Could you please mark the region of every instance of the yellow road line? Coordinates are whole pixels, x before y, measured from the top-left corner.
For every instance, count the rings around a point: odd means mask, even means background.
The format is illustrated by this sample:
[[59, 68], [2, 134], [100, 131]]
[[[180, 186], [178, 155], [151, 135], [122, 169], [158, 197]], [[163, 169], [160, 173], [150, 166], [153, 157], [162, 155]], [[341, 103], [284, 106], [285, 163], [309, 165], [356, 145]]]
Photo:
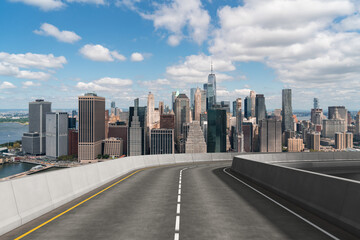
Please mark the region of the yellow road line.
[[109, 186], [95, 194], [86, 199], [70, 208], [61, 213], [45, 222], [36, 227], [32, 229], [20, 236], [14, 239], [16, 240], [21, 239], [33, 232], [47, 224], [58, 218], [68, 212], [79, 206], [96, 196], [107, 190], [116, 185], [124, 180], [141, 171], [145, 170], [146, 169], [142, 169], [134, 172], [125, 177]]

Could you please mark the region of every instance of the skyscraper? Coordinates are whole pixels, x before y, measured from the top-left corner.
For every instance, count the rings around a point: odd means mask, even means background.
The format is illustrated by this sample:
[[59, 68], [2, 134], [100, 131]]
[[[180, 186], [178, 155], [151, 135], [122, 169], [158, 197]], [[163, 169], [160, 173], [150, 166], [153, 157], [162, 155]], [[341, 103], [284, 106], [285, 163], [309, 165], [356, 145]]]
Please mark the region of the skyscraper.
[[206, 108], [206, 98], [207, 100], [206, 91], [204, 90], [200, 90], [201, 94], [201, 114], [205, 113], [207, 109]]
[[185, 153], [205, 153], [207, 152], [207, 148], [205, 140], [203, 131], [201, 130], [200, 123], [199, 121], [194, 121], [191, 123], [189, 123], [189, 128], [185, 145]]
[[68, 114], [65, 112], [51, 112], [46, 114], [46, 156], [56, 158], [61, 156], [68, 155]]
[[242, 122], [242, 100], [241, 98], [237, 98], [236, 101], [236, 122], [235, 131], [234, 146], [234, 150], [237, 152], [242, 152], [243, 150], [243, 141]]
[[175, 141], [177, 142], [178, 146], [178, 148], [180, 143], [183, 136], [183, 124], [185, 123], [189, 123], [190, 121], [190, 112], [189, 101], [188, 97], [184, 94], [179, 94], [175, 101]]
[[227, 122], [226, 110], [220, 109], [210, 109], [208, 112], [208, 121], [207, 142], [207, 152], [226, 152], [226, 139], [227, 135], [226, 130], [226, 120]]
[[46, 114], [51, 112], [51, 102], [46, 102], [41, 99], [39, 99], [34, 102], [29, 102], [29, 133], [24, 133], [22, 140], [23, 150], [24, 154], [33, 154], [31, 155], [46, 154]]
[[207, 90], [207, 109], [209, 109], [213, 108], [214, 105], [216, 105], [216, 77], [214, 73], [213, 72], [213, 67], [211, 64], [211, 72], [208, 76], [208, 80], [207, 87], [206, 92]]
[[283, 89], [282, 92], [282, 130], [283, 132], [287, 130], [293, 131], [294, 129], [294, 122], [292, 110], [292, 96], [291, 89]]
[[256, 117], [255, 108], [256, 110], [256, 95], [254, 91], [250, 91], [251, 107], [251, 115], [252, 117]]
[[264, 119], [259, 122], [259, 130], [260, 148], [260, 152], [282, 152], [282, 138], [281, 125], [281, 121], [277, 121], [272, 119]]
[[138, 98], [134, 100], [134, 107], [130, 107], [129, 112], [129, 125], [128, 132], [129, 130], [128, 139], [128, 152], [127, 150], [128, 156], [146, 155], [145, 154], [147, 153], [146, 136], [146, 131], [145, 133], [147, 119], [146, 115], [147, 111], [147, 107], [139, 107], [139, 100]]
[[179, 94], [179, 91], [174, 92], [176, 91], [172, 92], [172, 108], [173, 112], [175, 108], [175, 100]]
[[255, 106], [255, 110], [256, 122], [258, 125], [260, 121], [265, 119], [267, 118], [266, 113], [266, 111], [265, 98], [263, 94], [257, 94], [256, 97]]
[[193, 110], [194, 114], [193, 119], [197, 121], [200, 121], [201, 107], [202, 109], [201, 102], [201, 90], [198, 88], [197, 88], [194, 95], [194, 112]]
[[150, 131], [153, 127], [154, 119], [154, 110], [155, 106], [154, 101], [154, 95], [150, 92], [149, 92], [147, 100], [147, 126], [149, 129]]
[[318, 98], [314, 98], [313, 101], [314, 107], [313, 105], [314, 109], [319, 109], [320, 107], [319, 106], [319, 102]]
[[359, 111], [356, 116], [355, 125], [355, 129], [356, 127], [355, 133], [356, 135], [360, 135], [360, 111]]
[[251, 113], [252, 107], [251, 102], [251, 98], [247, 96], [246, 98], [245, 96], [244, 103], [244, 117], [248, 119], [251, 117]]
[[102, 153], [102, 142], [105, 138], [105, 98], [97, 96], [95, 93], [87, 93], [83, 96], [78, 96], [79, 104], [79, 146], [78, 148], [79, 154], [78, 158], [80, 162], [88, 163], [89, 162], [97, 162], [97, 156]]
[[151, 139], [150, 154], [173, 154], [174, 152], [174, 130], [172, 129], [152, 129], [151, 132]]
[[165, 109], [164, 108], [164, 102], [163, 101], [159, 101], [159, 115], [165, 114], [164, 113]]
[[193, 109], [194, 109], [195, 99], [195, 93], [197, 89], [198, 88], [191, 88], [190, 91], [190, 108]]

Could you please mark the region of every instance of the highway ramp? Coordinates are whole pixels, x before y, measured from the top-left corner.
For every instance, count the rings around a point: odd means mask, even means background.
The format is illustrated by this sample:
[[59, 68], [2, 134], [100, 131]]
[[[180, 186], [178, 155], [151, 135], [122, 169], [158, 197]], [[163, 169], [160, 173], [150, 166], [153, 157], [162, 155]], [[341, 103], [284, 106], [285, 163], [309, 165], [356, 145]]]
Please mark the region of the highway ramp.
[[[231, 161], [167, 166], [147, 169], [136, 173], [120, 182], [126, 175], [118, 179], [32, 221], [0, 237], [0, 239], [14, 239], [20, 236], [24, 239], [158, 239], [264, 239], [352, 239], [353, 236], [280, 198], [238, 176], [238, 180], [225, 172], [231, 164]], [[239, 180], [243, 181], [313, 223], [312, 225], [250, 188]], [[117, 182], [118, 183], [99, 194], [99, 191]], [[77, 206], [76, 205], [94, 195], [97, 195]], [[65, 213], [67, 209], [75, 207]]]

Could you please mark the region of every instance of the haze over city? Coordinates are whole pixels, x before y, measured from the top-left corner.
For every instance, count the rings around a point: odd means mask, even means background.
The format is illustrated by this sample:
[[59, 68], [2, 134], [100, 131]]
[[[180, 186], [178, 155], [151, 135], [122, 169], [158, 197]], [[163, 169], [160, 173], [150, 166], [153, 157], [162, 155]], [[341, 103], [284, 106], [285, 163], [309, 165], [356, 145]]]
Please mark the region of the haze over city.
[[91, 90], [106, 97], [108, 108], [112, 100], [121, 108], [128, 108], [136, 97], [140, 97], [140, 104], [146, 104], [146, 96], [150, 90], [154, 95], [156, 100], [171, 105], [171, 92], [178, 90], [189, 95], [189, 88], [200, 86], [206, 82], [212, 61], [218, 82], [218, 101], [248, 96], [250, 90], [266, 95], [268, 109], [281, 108], [281, 88], [293, 88], [293, 109], [311, 109], [313, 97], [320, 98], [322, 108], [333, 105], [345, 105], [350, 110], [358, 110], [359, 101], [357, 94], [360, 89], [359, 78], [359, 30], [360, 26], [359, 3], [355, 1], [315, 1], [226, 1], [194, 0], [157, 2], [122, 0], [111, 1], [105, 0], [50, 0], [44, 1], [26, 0], [8, 0], [0, 2], [0, 24], [2, 31], [0, 42], [0, 109], [26, 109], [28, 102], [40, 98], [53, 102], [53, 108], [71, 109], [77, 107], [76, 97]]

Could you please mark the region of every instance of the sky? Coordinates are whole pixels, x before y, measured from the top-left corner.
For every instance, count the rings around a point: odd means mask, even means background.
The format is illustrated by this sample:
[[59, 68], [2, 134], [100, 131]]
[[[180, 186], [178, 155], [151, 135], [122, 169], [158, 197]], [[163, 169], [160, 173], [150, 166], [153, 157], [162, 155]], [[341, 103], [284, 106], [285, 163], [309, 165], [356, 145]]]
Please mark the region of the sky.
[[267, 109], [281, 108], [281, 88], [291, 88], [293, 96], [293, 109], [310, 110], [314, 96], [320, 99], [320, 107], [325, 109], [330, 105], [344, 105], [350, 110], [358, 110], [360, 106], [360, 2], [353, 0], [204, 0], [164, 0], [160, 1], [130, 0], [2, 0], [0, 4], [0, 109], [26, 109], [30, 101], [39, 98], [51, 101], [54, 109], [77, 109], [77, 97], [87, 92], [94, 92], [106, 98], [107, 108], [113, 100], [119, 108], [128, 108], [135, 98], [140, 98], [140, 105], [146, 105], [147, 94], [151, 91], [154, 95], [156, 104], [160, 101], [170, 104], [172, 90], [189, 94], [191, 87], [201, 87], [207, 80], [212, 61], [217, 79], [217, 91], [218, 101], [225, 100], [233, 101], [239, 97], [244, 98], [251, 90], [265, 95]]

